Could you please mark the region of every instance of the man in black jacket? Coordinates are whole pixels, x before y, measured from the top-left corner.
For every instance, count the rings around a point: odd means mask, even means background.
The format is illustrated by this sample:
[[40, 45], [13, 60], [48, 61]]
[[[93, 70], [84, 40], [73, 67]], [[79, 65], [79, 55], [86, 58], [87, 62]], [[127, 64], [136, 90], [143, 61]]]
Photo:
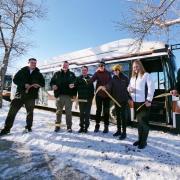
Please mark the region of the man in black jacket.
[[94, 96], [94, 87], [92, 83], [88, 83], [90, 79], [90, 76], [88, 74], [88, 68], [87, 66], [83, 66], [82, 69], [82, 75], [78, 77], [76, 81], [75, 86], [77, 89], [79, 102], [80, 116], [80, 126], [79, 133], [85, 132], [86, 133], [87, 133], [90, 122], [89, 120], [91, 108], [93, 96]]
[[9, 133], [11, 128], [12, 128], [14, 121], [16, 115], [22, 106], [25, 105], [25, 106], [27, 113], [25, 131], [27, 132], [31, 132], [32, 130], [33, 116], [33, 112], [35, 105], [35, 101], [38, 97], [38, 92], [40, 87], [44, 87], [45, 83], [44, 79], [38, 68], [36, 66], [37, 60], [31, 57], [28, 61], [29, 65], [24, 67], [16, 73], [13, 79], [13, 81], [17, 86], [17, 90], [15, 96], [10, 105], [10, 108], [6, 119], [4, 128], [0, 133], [0, 135], [4, 135]]
[[58, 132], [60, 129], [61, 120], [63, 108], [65, 106], [66, 119], [67, 129], [68, 132], [72, 132], [72, 113], [71, 111], [72, 107], [72, 103], [71, 98], [76, 95], [76, 91], [74, 87], [74, 83], [76, 79], [75, 74], [69, 70], [69, 64], [66, 60], [63, 65], [63, 66], [62, 70], [55, 73], [51, 80], [50, 84], [53, 90], [54, 90], [54, 94], [57, 99], [56, 98], [56, 103], [57, 109], [56, 113], [55, 132]]

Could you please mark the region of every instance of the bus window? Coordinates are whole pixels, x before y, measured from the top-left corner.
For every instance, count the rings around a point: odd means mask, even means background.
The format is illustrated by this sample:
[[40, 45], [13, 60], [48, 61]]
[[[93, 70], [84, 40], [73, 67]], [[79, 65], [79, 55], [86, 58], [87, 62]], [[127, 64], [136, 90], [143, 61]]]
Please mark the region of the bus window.
[[92, 76], [96, 71], [98, 67], [98, 65], [90, 65], [92, 66], [88, 66], [88, 74]]
[[11, 90], [12, 78], [12, 76], [10, 75], [5, 75], [4, 84], [4, 88], [2, 89], [9, 91]]
[[77, 77], [81, 75], [81, 68], [80, 67], [79, 68], [75, 68], [71, 69], [72, 73], [73, 71], [76, 77]]
[[165, 82], [164, 73], [162, 72], [154, 72], [150, 73], [151, 78], [152, 78], [155, 85], [155, 89], [160, 89], [164, 90], [165, 88]]
[[45, 81], [45, 90], [47, 91], [51, 90], [50, 83], [51, 79], [53, 75], [53, 72], [47, 72], [49, 73], [45, 73], [43, 74]]
[[[129, 62], [119, 62], [121, 63], [115, 62], [117, 63], [113, 63], [107, 64], [107, 65], [106, 69], [111, 72], [112, 72], [112, 67], [117, 64], [120, 64], [122, 66], [122, 70], [124, 74], [128, 77], [129, 77], [130, 72], [129, 74]], [[112, 74], [113, 76], [113, 73]]]

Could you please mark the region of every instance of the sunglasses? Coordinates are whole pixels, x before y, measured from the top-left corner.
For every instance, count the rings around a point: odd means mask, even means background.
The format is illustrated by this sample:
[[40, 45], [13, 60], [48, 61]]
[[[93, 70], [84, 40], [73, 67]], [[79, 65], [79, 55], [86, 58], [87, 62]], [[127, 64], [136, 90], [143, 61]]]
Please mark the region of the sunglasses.
[[99, 67], [104, 67], [104, 65], [102, 64], [100, 64]]

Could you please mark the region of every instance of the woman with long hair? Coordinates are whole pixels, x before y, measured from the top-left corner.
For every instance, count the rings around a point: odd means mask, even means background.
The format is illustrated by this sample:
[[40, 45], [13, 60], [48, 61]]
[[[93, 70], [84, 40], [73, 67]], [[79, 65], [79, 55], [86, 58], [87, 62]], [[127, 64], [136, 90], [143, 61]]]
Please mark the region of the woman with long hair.
[[133, 62], [132, 69], [132, 76], [130, 80], [130, 83], [128, 87], [128, 90], [131, 96], [134, 103], [135, 115], [137, 119], [138, 123], [138, 140], [132, 144], [135, 146], [138, 146], [139, 149], [143, 149], [146, 147], [147, 143], [147, 139], [149, 131], [149, 116], [150, 112], [151, 104], [153, 97], [155, 89], [154, 84], [151, 78], [149, 73], [146, 72], [140, 60], [137, 60]]

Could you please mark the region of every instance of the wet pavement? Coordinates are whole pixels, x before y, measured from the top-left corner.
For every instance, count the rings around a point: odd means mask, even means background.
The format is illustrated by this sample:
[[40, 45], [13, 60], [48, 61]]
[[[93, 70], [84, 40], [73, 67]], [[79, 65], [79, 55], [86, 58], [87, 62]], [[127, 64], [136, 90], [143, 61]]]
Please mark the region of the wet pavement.
[[82, 179], [89, 180], [94, 180], [96, 179], [76, 169], [69, 165], [65, 165], [60, 169], [56, 169], [56, 166], [57, 162], [54, 156], [52, 156], [41, 150], [38, 151], [36, 147], [35, 149], [37, 150], [30, 149], [24, 144], [19, 143], [3, 139], [0, 139], [0, 180], [8, 179], [19, 180], [32, 180], [30, 179], [37, 180], [57, 180], [55, 179], [62, 180], [78, 180]]

